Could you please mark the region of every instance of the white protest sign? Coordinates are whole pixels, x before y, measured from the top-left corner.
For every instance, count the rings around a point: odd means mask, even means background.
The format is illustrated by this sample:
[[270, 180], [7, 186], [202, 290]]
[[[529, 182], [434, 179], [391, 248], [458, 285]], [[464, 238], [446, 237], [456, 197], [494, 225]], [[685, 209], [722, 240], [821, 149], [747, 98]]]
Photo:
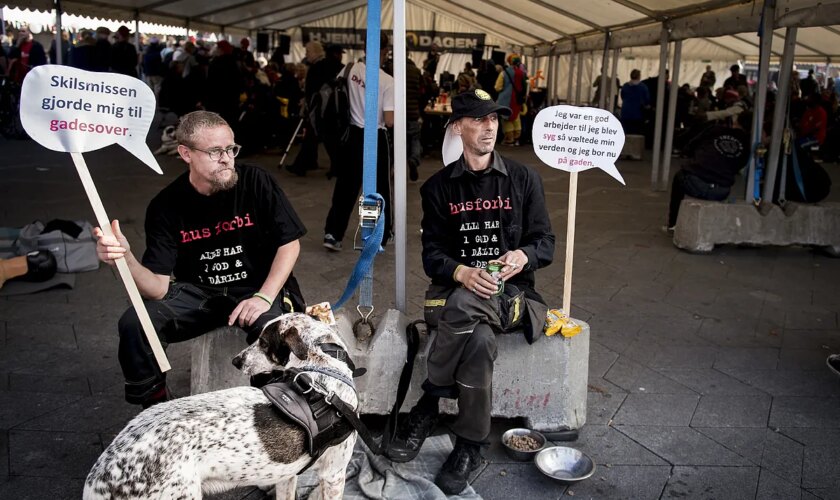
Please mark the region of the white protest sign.
[[625, 136], [622, 126], [612, 113], [596, 108], [561, 105], [544, 108], [538, 113], [534, 121], [532, 136], [535, 154], [549, 167], [571, 172], [570, 179], [563, 303], [563, 312], [571, 318], [571, 290], [578, 173], [593, 168], [599, 168], [623, 184], [624, 180], [614, 164], [624, 146]]
[[43, 65], [34, 68], [26, 75], [21, 92], [21, 121], [28, 134], [39, 144], [54, 151], [82, 153], [97, 150], [112, 144], [119, 144], [158, 173], [162, 173], [157, 161], [146, 143], [146, 137], [155, 114], [155, 99], [152, 90], [139, 79], [115, 73], [90, 72], [66, 66], [54, 65]]
[[[105, 235], [113, 236], [110, 222], [81, 153], [99, 149], [115, 143], [122, 146], [155, 171], [162, 174], [156, 159], [146, 144], [145, 139], [155, 113], [156, 105], [153, 92], [140, 80], [120, 74], [90, 72], [60, 65], [44, 65], [32, 69], [24, 79], [21, 94], [21, 121], [27, 133], [38, 143], [51, 150], [70, 153], [99, 225]], [[142, 299], [124, 257], [114, 261], [161, 371], [165, 372], [171, 368], [149, 317]]]
[[593, 168], [599, 168], [623, 184], [624, 180], [614, 165], [624, 145], [625, 137], [623, 129], [617, 117], [605, 110], [595, 108], [560, 105], [545, 108], [539, 112], [534, 121], [532, 136], [535, 154], [548, 166], [570, 172], [578, 172]]

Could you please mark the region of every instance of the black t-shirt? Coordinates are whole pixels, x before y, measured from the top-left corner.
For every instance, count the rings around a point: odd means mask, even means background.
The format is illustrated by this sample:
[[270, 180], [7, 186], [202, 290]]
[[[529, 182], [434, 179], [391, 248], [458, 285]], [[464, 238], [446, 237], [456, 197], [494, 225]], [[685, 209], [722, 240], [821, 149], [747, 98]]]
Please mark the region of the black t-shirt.
[[720, 126], [712, 126], [706, 130], [688, 145], [687, 150], [692, 153], [692, 159], [682, 168], [705, 181], [725, 187], [729, 187], [733, 185], [738, 172], [746, 166], [750, 152], [750, 138], [744, 130]]
[[528, 263], [521, 273], [513, 277], [510, 282], [524, 289], [534, 290], [534, 270], [550, 265], [553, 258], [555, 240], [546, 208], [542, 182], [538, 174], [530, 168], [494, 153], [490, 167], [479, 173], [470, 172], [466, 167], [463, 156], [435, 174], [421, 187], [423, 214], [423, 268], [434, 284], [456, 285], [452, 276], [458, 264], [485, 269], [488, 261], [497, 259], [509, 250], [521, 249], [528, 256]]
[[235, 164], [239, 178], [235, 188], [208, 196], [198, 193], [189, 182], [189, 172], [183, 174], [158, 194], [151, 202], [147, 210], [145, 227], [146, 231], [147, 247], [142, 263], [155, 274], [166, 275], [173, 274], [176, 280], [213, 288], [258, 289], [265, 281], [278, 248], [303, 236], [306, 230], [278, 184], [266, 171], [257, 167]]

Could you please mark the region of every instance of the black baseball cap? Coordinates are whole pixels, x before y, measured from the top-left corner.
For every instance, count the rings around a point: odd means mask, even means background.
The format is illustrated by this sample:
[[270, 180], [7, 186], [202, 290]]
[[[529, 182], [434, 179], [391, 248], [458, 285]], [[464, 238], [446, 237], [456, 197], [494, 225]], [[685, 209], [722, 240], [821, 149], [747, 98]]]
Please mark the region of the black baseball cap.
[[455, 96], [452, 100], [452, 114], [448, 122], [451, 123], [461, 118], [466, 117], [478, 118], [486, 116], [492, 113], [498, 113], [504, 116], [510, 116], [512, 111], [509, 107], [502, 106], [493, 101], [490, 95], [485, 91], [481, 89], [476, 89], [464, 92]]

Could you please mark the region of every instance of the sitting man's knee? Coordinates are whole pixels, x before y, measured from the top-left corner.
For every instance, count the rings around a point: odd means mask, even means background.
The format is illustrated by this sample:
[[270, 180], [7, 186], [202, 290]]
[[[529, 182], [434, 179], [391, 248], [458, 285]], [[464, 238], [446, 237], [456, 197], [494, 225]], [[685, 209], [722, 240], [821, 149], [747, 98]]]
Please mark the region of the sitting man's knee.
[[118, 325], [118, 330], [120, 337], [136, 334], [141, 329], [140, 320], [134, 308], [130, 306], [123, 314], [119, 320]]

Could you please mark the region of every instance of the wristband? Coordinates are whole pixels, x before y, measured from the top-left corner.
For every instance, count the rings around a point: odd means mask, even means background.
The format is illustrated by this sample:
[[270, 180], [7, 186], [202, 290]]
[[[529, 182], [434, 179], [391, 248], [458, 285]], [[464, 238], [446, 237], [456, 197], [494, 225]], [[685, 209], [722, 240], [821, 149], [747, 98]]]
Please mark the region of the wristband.
[[452, 278], [456, 283], [460, 283], [457, 279], [457, 274], [460, 269], [465, 266], [461, 264], [458, 264], [454, 272], [453, 273]]
[[253, 294], [253, 298], [254, 297], [261, 299], [266, 302], [271, 306], [273, 305], [273, 300], [268, 296], [260, 292], [257, 292]]

